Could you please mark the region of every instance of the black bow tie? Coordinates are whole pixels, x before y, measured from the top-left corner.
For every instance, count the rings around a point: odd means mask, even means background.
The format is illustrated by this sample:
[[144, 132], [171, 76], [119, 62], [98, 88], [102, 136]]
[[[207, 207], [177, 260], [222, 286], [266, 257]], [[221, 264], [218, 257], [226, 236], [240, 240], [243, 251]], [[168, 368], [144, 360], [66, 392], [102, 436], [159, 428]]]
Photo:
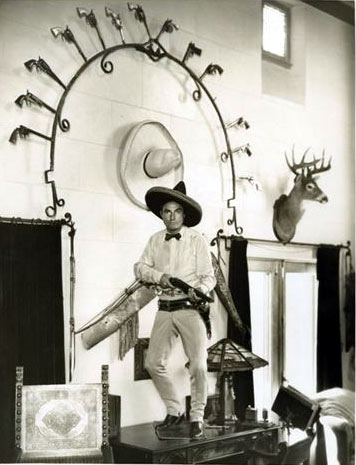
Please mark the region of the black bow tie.
[[173, 238], [176, 238], [174, 239], [179, 240], [181, 238], [181, 234], [179, 233], [173, 234], [167, 233], [165, 236], [165, 240], [168, 241]]

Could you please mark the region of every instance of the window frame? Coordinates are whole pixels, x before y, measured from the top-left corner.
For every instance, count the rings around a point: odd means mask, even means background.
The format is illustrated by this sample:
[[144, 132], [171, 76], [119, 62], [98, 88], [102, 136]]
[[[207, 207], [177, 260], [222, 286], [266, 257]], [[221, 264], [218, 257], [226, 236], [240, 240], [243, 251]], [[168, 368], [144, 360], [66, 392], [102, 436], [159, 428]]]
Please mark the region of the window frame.
[[[273, 0], [262, 0], [262, 38], [261, 42], [262, 58], [266, 60], [285, 67], [289, 68], [292, 66], [291, 59], [291, 9], [289, 5]], [[265, 6], [269, 6], [280, 11], [285, 15], [286, 23], [285, 51], [285, 56], [283, 57], [273, 53], [264, 50], [263, 45], [263, 36], [264, 26], [263, 11]]]
[[[269, 281], [269, 297], [266, 303], [266, 309], [269, 314], [260, 315], [259, 318], [264, 318], [264, 322], [268, 320], [268, 327], [264, 327], [264, 353], [255, 352], [270, 362], [267, 369], [270, 373], [262, 375], [259, 371], [257, 375], [264, 376], [266, 384], [264, 392], [262, 396], [256, 397], [256, 405], [261, 408], [272, 404], [280, 386], [286, 378], [286, 312], [286, 273], [293, 272], [307, 272], [314, 276], [313, 318], [313, 339], [310, 341], [313, 346], [313, 359], [311, 362], [313, 374], [312, 377], [313, 390], [316, 390], [316, 384], [317, 380], [316, 375], [317, 366], [316, 362], [317, 350], [317, 336], [316, 332], [317, 324], [317, 295], [316, 260], [305, 258], [295, 260], [291, 258], [250, 256], [248, 260], [249, 273], [260, 272], [265, 273]], [[252, 352], [254, 352], [254, 340], [252, 335]], [[255, 316], [251, 315], [251, 324]], [[251, 299], [251, 312], [253, 312], [252, 305]], [[254, 372], [254, 379], [257, 373]], [[261, 402], [263, 396], [263, 405]]]

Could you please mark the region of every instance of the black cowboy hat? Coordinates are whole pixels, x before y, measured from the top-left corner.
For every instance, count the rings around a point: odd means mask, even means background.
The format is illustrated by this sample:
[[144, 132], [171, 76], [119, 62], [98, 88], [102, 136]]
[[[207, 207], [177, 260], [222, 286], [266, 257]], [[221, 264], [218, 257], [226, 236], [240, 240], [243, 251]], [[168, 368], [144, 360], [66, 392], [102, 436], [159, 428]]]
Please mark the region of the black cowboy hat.
[[171, 201], [176, 202], [182, 206], [185, 215], [184, 220], [184, 224], [189, 227], [195, 226], [201, 221], [202, 215], [202, 210], [199, 204], [193, 199], [186, 195], [186, 189], [184, 181], [180, 181], [173, 189], [159, 186], [153, 187], [148, 190], [145, 196], [146, 205], [155, 215], [161, 218], [161, 210], [164, 204]]

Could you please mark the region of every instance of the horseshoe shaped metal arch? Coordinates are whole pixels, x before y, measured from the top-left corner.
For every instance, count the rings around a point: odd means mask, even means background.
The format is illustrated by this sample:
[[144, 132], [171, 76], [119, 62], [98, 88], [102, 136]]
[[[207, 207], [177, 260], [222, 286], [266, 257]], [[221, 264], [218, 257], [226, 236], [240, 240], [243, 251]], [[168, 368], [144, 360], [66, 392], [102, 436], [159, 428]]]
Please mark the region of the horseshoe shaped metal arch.
[[[200, 101], [202, 89], [205, 93], [217, 114], [224, 136], [227, 151], [221, 153], [221, 161], [226, 162], [229, 158], [232, 177], [232, 197], [227, 200], [227, 206], [233, 210], [231, 219], [227, 220], [228, 225], [234, 225], [237, 234], [242, 234], [243, 230], [236, 222], [236, 207], [230, 203], [236, 199], [236, 176], [233, 156], [226, 126], [215, 100], [210, 93], [202, 80], [206, 74], [214, 74], [217, 70], [221, 75], [222, 68], [217, 65], [210, 65], [199, 78], [185, 63], [186, 59], [193, 54], [197, 54], [197, 50], [201, 52], [193, 43], [189, 44], [185, 55], [182, 61], [167, 51], [158, 40], [162, 32], [172, 32], [172, 21], [167, 19], [159, 33], [154, 39], [150, 34], [142, 7], [129, 5], [129, 10], [135, 10], [135, 19], [144, 24], [149, 37], [148, 41], [141, 43], [124, 43], [105, 48], [87, 59], [81, 54], [85, 61], [66, 85], [59, 80], [46, 63], [42, 60], [46, 68], [42, 70], [65, 88], [56, 108], [53, 123], [51, 137], [46, 136], [28, 128], [21, 126], [13, 131], [9, 141], [14, 142], [14, 134], [17, 130], [23, 136], [33, 133], [50, 141], [50, 167], [44, 172], [46, 184], [51, 184], [53, 204], [46, 207], [45, 212], [48, 217], [55, 217], [57, 213], [57, 206], [61, 207], [65, 205], [65, 200], [57, 196], [55, 180], [50, 180], [50, 174], [54, 172], [54, 168], [57, 128], [58, 126], [64, 133], [70, 129], [70, 122], [66, 119], [61, 120], [62, 111], [67, 97], [73, 85], [84, 71], [94, 62], [101, 58], [101, 67], [104, 73], [109, 74], [114, 68], [112, 62], [106, 60], [109, 55], [122, 50], [132, 49], [145, 54], [154, 62], [160, 61], [163, 57], [169, 59], [185, 70], [197, 86], [192, 96], [195, 101]], [[39, 59], [37, 63], [33, 60], [24, 64], [30, 69], [34, 64], [38, 66]]]
[[[56, 216], [57, 212], [57, 206], [63, 207], [65, 203], [64, 199], [58, 199], [55, 185], [55, 181], [49, 181], [49, 173], [54, 172], [54, 167], [55, 153], [57, 129], [58, 125], [60, 128], [62, 110], [66, 99], [72, 87], [77, 80], [92, 63], [96, 61], [102, 56], [101, 67], [105, 73], [111, 73], [113, 70], [113, 66], [111, 62], [106, 62], [106, 64], [110, 63], [109, 67], [105, 67], [104, 59], [107, 52], [112, 53], [124, 49], [135, 49], [137, 44], [119, 44], [108, 49], [104, 49], [87, 59], [70, 80], [62, 94], [59, 101], [53, 122], [52, 129], [50, 153], [50, 165], [49, 169], [45, 171], [45, 181], [47, 184], [51, 184], [53, 201], [53, 205], [47, 206], [45, 210], [47, 216], [52, 217]], [[65, 132], [69, 130], [70, 125], [69, 125]]]

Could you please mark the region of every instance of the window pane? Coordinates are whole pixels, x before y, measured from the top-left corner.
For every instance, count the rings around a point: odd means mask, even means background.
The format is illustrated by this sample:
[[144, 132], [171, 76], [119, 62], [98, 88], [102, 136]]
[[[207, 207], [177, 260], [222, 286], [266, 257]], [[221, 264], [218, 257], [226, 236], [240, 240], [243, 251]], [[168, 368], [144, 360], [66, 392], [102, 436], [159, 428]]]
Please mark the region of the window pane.
[[284, 365], [284, 375], [291, 385], [305, 394], [310, 396], [315, 390], [315, 297], [316, 287], [315, 276], [311, 273], [294, 273], [288, 272], [285, 276], [285, 342]]
[[253, 371], [255, 399], [255, 405], [259, 410], [260, 416], [262, 408], [270, 406], [272, 401], [271, 382], [271, 372], [273, 364], [272, 359], [272, 354], [270, 336], [270, 325], [269, 316], [271, 312], [271, 295], [272, 289], [271, 284], [271, 273], [263, 272], [257, 272], [249, 271], [249, 280], [250, 288], [254, 291], [250, 293], [251, 307], [252, 352], [270, 362], [268, 366]]
[[263, 50], [265, 51], [281, 57], [286, 57], [286, 45], [287, 23], [286, 12], [269, 5], [265, 4], [263, 8]]

